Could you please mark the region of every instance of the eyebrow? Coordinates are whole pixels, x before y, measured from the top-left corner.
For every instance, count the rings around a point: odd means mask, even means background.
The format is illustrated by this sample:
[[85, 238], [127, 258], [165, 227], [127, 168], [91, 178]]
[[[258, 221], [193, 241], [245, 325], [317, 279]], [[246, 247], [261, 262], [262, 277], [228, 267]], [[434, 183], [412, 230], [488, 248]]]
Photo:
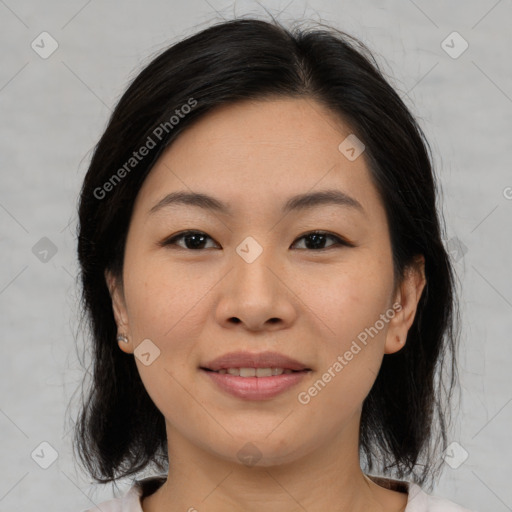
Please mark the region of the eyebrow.
[[[283, 206], [282, 212], [287, 213], [293, 211], [301, 211], [324, 205], [335, 205], [352, 208], [365, 214], [364, 208], [356, 199], [339, 190], [332, 189], [315, 192], [300, 194], [289, 198]], [[164, 208], [171, 207], [177, 205], [185, 205], [192, 206], [204, 209], [210, 209], [222, 214], [233, 215], [232, 208], [225, 203], [213, 197], [203, 193], [194, 193], [183, 191], [179, 191], [168, 194], [155, 204], [148, 212], [149, 216]]]

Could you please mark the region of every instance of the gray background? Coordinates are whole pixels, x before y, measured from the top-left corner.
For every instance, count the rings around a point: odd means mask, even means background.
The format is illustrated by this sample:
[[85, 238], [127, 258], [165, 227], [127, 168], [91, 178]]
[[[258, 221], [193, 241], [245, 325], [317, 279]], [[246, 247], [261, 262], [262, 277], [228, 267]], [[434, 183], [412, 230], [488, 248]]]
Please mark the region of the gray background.
[[[0, 0], [0, 38], [3, 50], [0, 74], [0, 156], [1, 166], [0, 213], [1, 236], [0, 303], [2, 326], [0, 425], [0, 511], [32, 511], [41, 510], [80, 511], [112, 496], [112, 487], [95, 486], [73, 461], [70, 434], [82, 373], [75, 347], [77, 326], [75, 236], [77, 195], [94, 146], [103, 131], [113, 106], [137, 71], [164, 47], [225, 17], [255, 15], [268, 18], [258, 3], [217, 0], [162, 1], [30, 1]], [[511, 126], [512, 110], [511, 33], [512, 1], [492, 0], [466, 2], [388, 1], [276, 1], [262, 3], [283, 22], [298, 17], [324, 21], [363, 39], [374, 51], [407, 105], [419, 119], [435, 154], [435, 164], [441, 180], [447, 231], [461, 285], [462, 329], [460, 368], [462, 399], [451, 438], [467, 451], [468, 457], [456, 470], [447, 465], [435, 492], [474, 510], [499, 512], [512, 510], [511, 457], [512, 389], [510, 371], [512, 360], [512, 276], [509, 268], [512, 231], [512, 159]], [[454, 59], [440, 45], [455, 30], [470, 44], [466, 51]], [[30, 45], [40, 43], [42, 31], [47, 31], [60, 46], [45, 60]], [[59, 453], [55, 462], [45, 470], [36, 463], [49, 462], [50, 450], [39, 444], [46, 441]], [[57, 252], [42, 253], [42, 237], [50, 239]], [[451, 459], [460, 464], [462, 451], [457, 445]], [[448, 39], [453, 52], [462, 48], [460, 41]], [[44, 51], [50, 48], [47, 38]]]

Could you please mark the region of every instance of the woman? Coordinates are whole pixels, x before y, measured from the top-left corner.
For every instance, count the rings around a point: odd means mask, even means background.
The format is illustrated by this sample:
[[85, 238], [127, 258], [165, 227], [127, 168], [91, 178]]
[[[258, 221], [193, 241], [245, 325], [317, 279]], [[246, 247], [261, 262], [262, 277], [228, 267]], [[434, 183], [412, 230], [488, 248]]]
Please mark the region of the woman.
[[453, 271], [442, 241], [430, 149], [420, 128], [362, 43], [335, 29], [289, 31], [276, 23], [246, 19], [223, 22], [177, 43], [153, 60], [135, 79], [118, 104], [96, 148], [80, 194], [78, 247], [85, 314], [91, 323], [94, 379], [77, 423], [74, 442], [83, 465], [98, 482], [112, 482], [153, 466], [162, 474], [137, 480], [122, 498], [100, 504], [101, 510], [146, 512], [203, 511], [463, 511], [467, 509], [427, 493], [425, 487], [440, 470], [446, 445], [449, 399], [455, 383], [456, 316]]

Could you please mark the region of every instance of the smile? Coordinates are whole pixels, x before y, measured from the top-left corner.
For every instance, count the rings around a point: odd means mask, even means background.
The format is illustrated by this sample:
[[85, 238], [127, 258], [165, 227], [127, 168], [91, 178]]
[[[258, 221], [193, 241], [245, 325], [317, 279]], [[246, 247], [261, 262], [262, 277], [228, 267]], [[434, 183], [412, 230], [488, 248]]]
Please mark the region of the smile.
[[206, 376], [220, 390], [232, 396], [245, 400], [266, 400], [271, 399], [299, 384], [312, 370], [294, 370], [279, 368], [236, 368], [222, 369], [214, 371], [201, 368], [200, 372]]

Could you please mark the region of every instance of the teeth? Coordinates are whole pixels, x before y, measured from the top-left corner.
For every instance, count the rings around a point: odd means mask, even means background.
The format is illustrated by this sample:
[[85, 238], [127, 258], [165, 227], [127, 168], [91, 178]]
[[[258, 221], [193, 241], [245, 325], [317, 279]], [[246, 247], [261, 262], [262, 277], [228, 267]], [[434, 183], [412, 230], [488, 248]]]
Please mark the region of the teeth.
[[221, 369], [217, 371], [217, 373], [224, 374], [228, 374], [236, 376], [247, 377], [260, 377], [277, 376], [283, 374], [291, 374], [293, 371], [289, 369], [277, 368], [230, 368], [228, 369]]

